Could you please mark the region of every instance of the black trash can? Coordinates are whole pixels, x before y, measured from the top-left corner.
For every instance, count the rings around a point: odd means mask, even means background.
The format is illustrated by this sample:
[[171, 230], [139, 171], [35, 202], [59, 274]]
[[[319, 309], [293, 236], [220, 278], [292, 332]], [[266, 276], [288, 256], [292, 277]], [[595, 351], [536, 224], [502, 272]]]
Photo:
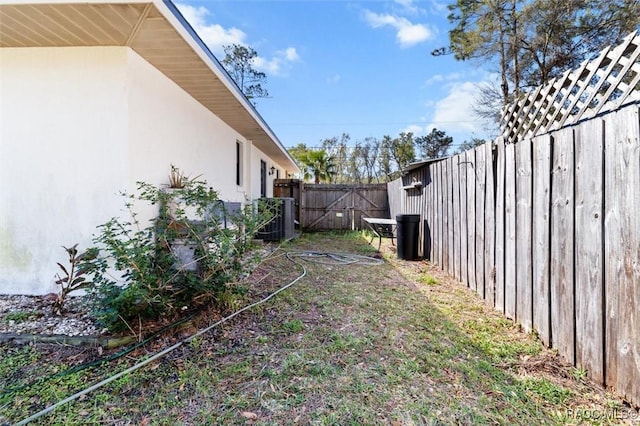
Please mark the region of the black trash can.
[[399, 259], [406, 260], [414, 260], [418, 259], [418, 241], [420, 217], [420, 214], [401, 214], [396, 215], [397, 229], [397, 254]]

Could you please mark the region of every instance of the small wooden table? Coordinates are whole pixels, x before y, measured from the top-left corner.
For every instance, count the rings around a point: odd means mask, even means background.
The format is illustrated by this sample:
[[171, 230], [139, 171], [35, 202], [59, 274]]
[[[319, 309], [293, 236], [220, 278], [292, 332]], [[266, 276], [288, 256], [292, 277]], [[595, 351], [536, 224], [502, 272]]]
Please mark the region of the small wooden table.
[[381, 242], [381, 238], [391, 238], [392, 244], [395, 245], [394, 241], [397, 224], [396, 220], [392, 219], [382, 218], [363, 218], [368, 227], [374, 235], [369, 243], [371, 243], [375, 237], [379, 238], [378, 250], [380, 250]]

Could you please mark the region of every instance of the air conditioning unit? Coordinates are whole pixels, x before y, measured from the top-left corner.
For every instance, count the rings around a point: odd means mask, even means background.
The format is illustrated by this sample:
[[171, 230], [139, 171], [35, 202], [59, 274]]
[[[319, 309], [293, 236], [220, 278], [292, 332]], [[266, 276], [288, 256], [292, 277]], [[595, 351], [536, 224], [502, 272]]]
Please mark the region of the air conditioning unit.
[[274, 215], [273, 219], [257, 232], [257, 238], [267, 241], [279, 241], [292, 239], [295, 235], [295, 209], [294, 211], [295, 202], [295, 198], [272, 198], [265, 199], [267, 206], [273, 209]]
[[210, 207], [204, 214], [207, 221], [216, 221], [225, 229], [231, 228], [235, 229], [236, 227], [232, 220], [234, 216], [242, 214], [242, 203], [238, 202], [226, 202], [218, 199], [218, 202]]

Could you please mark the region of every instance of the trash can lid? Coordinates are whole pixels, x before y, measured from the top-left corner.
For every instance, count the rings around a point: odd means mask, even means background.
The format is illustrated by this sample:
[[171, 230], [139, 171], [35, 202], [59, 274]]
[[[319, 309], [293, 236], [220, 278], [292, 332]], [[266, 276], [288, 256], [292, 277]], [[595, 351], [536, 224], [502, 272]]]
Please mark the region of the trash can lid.
[[397, 215], [396, 216], [396, 222], [404, 222], [402, 223], [409, 222], [419, 222], [420, 220], [420, 214], [399, 214]]

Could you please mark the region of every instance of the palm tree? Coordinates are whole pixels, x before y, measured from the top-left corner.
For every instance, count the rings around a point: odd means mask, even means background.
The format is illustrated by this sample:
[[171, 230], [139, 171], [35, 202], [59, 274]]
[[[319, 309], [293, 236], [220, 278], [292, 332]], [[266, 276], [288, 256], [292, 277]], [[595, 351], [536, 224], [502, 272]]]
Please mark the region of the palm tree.
[[306, 181], [313, 177], [315, 183], [317, 184], [323, 181], [331, 182], [332, 179], [335, 174], [335, 167], [334, 158], [328, 155], [325, 150], [314, 150], [308, 152], [301, 160], [304, 165], [305, 172], [304, 177]]

